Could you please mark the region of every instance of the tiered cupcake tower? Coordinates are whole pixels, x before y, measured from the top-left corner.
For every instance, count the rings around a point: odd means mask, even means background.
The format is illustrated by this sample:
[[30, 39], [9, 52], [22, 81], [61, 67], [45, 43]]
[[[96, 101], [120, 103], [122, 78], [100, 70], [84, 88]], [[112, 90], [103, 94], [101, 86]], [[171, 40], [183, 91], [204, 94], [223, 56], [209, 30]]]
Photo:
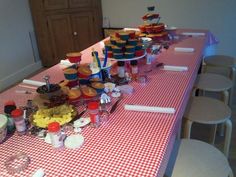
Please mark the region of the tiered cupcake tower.
[[148, 37], [153, 39], [154, 40], [164, 40], [168, 38], [168, 34], [165, 30], [165, 25], [166, 24], [158, 22], [160, 21], [160, 17], [158, 13], [154, 13], [155, 7], [154, 6], [148, 7], [147, 6], [148, 12], [148, 13], [142, 17], [144, 24], [139, 26], [140, 32], [142, 33], [138, 36], [143, 37]]

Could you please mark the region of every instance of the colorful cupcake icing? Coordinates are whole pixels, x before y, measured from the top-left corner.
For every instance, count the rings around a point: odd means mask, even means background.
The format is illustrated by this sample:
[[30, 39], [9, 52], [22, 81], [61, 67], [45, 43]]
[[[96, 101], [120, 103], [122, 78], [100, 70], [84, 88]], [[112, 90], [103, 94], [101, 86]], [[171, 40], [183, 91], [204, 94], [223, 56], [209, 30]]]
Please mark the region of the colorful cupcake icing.
[[143, 44], [142, 43], [138, 43], [135, 48], [135, 50], [141, 50], [143, 48]]
[[68, 94], [69, 99], [72, 100], [78, 99], [81, 95], [81, 91], [78, 89], [73, 89], [69, 90], [67, 94]]

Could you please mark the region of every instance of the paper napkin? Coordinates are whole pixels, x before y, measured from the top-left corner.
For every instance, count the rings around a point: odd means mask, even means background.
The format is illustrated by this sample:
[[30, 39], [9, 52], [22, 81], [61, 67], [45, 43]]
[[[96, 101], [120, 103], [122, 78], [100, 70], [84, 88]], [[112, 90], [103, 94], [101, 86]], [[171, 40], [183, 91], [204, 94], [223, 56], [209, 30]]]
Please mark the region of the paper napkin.
[[163, 70], [174, 71], [188, 71], [188, 67], [186, 66], [178, 66], [164, 65]]
[[23, 82], [25, 84], [36, 86], [38, 87], [46, 84], [45, 82], [36, 81], [32, 80], [24, 79]]
[[125, 110], [134, 111], [149, 112], [153, 112], [166, 113], [173, 114], [175, 113], [175, 109], [174, 108], [164, 107], [153, 107], [149, 106], [137, 105], [130, 105], [126, 104], [125, 106]]
[[180, 47], [176, 47], [173, 49], [177, 52], [194, 52], [194, 48]]

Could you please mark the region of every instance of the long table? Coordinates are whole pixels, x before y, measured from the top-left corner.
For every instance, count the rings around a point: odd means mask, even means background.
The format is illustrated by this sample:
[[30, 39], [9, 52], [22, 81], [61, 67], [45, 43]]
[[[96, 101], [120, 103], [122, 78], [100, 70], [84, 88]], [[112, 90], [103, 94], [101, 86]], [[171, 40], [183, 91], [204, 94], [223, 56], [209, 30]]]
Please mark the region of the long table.
[[[74, 150], [66, 149], [62, 151], [58, 151], [49, 144], [45, 143], [44, 140], [34, 137], [13, 135], [2, 144], [0, 144], [0, 155], [1, 159], [0, 168], [0, 176], [10, 176], [5, 169], [4, 164], [5, 160], [10, 156], [20, 151], [25, 153], [30, 157], [31, 161], [27, 169], [19, 174], [15, 174], [15, 176], [29, 176], [39, 168], [43, 168], [47, 176], [163, 176], [167, 165], [174, 142], [180, 126], [182, 117], [190, 95], [201, 61], [203, 53], [208, 41], [208, 31], [204, 30], [195, 30], [195, 32], [205, 32], [206, 36], [186, 37], [176, 42], [167, 50], [158, 55], [157, 61], [170, 65], [179, 65], [189, 67], [188, 71], [182, 72], [165, 71], [154, 67], [152, 71], [147, 74], [149, 80], [145, 86], [135, 82], [131, 83], [136, 91], [131, 95], [125, 96], [119, 104], [118, 108], [110, 117], [108, 122], [98, 128], [87, 127], [81, 132], [85, 138], [85, 142], [82, 147]], [[8, 100], [14, 100], [18, 106], [26, 105], [26, 100], [34, 98], [35, 94], [20, 94], [14, 91], [23, 89], [17, 85], [0, 94], [0, 112], [3, 113], [4, 102]], [[124, 104], [134, 104], [151, 106], [172, 107], [176, 109], [176, 114], [153, 113], [128, 111], [124, 109]], [[50, 75], [52, 82], [58, 82], [64, 79], [63, 72], [58, 64], [30, 78], [34, 80], [42, 81], [43, 76]], [[91, 61], [91, 47], [101, 52], [102, 41], [81, 52], [83, 53], [82, 61], [87, 62]], [[180, 47], [191, 47], [196, 50], [191, 53], [177, 52], [173, 51], [175, 46]]]

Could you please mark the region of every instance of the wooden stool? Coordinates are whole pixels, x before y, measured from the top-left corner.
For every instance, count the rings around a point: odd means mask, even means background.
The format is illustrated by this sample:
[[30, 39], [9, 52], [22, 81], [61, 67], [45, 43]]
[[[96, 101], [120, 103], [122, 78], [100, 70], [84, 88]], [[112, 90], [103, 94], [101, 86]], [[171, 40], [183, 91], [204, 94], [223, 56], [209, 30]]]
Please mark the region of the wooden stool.
[[234, 176], [232, 171], [226, 158], [220, 151], [211, 145], [198, 140], [182, 139], [180, 143], [176, 160], [174, 166], [172, 174], [172, 177], [232, 177]]
[[192, 123], [194, 122], [204, 124], [208, 124], [215, 125], [213, 131], [212, 144], [214, 144], [217, 124], [224, 123], [226, 127], [225, 141], [224, 144], [224, 154], [228, 157], [229, 150], [231, 138], [232, 128], [232, 123], [230, 119], [231, 115], [231, 110], [227, 105], [220, 101], [216, 99], [205, 97], [199, 96], [201, 97], [194, 97], [190, 98], [190, 100], [185, 112], [184, 117], [186, 121], [184, 129], [184, 137], [186, 138], [190, 138]]
[[[230, 56], [222, 55], [214, 55], [203, 58], [206, 65], [206, 70], [209, 65], [211, 67], [224, 68], [230, 71], [230, 72], [229, 76], [233, 83], [234, 84], [236, 76], [236, 59]], [[233, 89], [231, 89], [230, 96], [230, 102], [229, 100], [230, 105], [232, 105], [233, 91]], [[233, 87], [234, 89], [234, 86]]]
[[233, 85], [232, 81], [229, 79], [227, 77], [216, 74], [208, 73], [201, 73], [203, 74], [199, 74], [196, 81], [194, 87], [193, 94], [195, 97], [196, 91], [196, 90], [201, 89], [199, 90], [214, 92], [221, 92], [223, 95], [223, 100], [228, 106], [229, 98], [229, 89], [231, 89]]

